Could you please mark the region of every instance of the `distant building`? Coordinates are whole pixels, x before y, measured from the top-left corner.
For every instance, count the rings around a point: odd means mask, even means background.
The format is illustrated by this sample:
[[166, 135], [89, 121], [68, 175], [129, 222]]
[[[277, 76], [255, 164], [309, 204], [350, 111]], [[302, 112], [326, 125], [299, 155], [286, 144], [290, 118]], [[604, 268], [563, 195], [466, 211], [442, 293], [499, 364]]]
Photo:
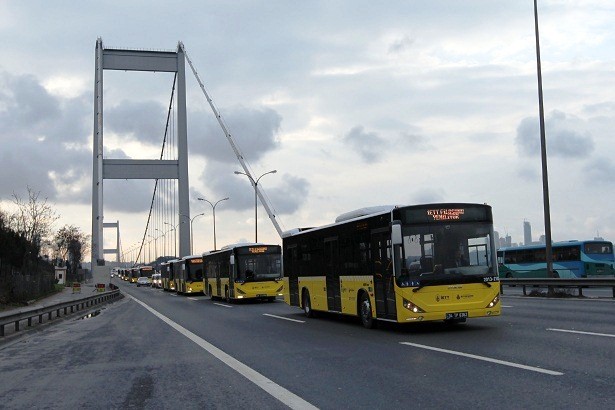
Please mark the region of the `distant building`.
[[545, 235], [541, 235], [539, 239], [539, 244], [545, 245], [546, 243], [546, 237]]
[[524, 244], [526, 245], [530, 245], [532, 244], [531, 225], [529, 221], [525, 220], [524, 220], [523, 224], [524, 240]]

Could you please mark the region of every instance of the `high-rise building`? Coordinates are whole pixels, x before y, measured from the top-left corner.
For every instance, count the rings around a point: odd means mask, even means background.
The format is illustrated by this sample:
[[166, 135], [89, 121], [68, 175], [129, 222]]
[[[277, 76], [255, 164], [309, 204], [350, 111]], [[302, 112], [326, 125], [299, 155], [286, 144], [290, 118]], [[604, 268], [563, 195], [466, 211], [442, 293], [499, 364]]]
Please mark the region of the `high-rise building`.
[[523, 224], [524, 238], [524, 244], [526, 245], [530, 245], [532, 244], [531, 225], [529, 221], [525, 220], [524, 220]]

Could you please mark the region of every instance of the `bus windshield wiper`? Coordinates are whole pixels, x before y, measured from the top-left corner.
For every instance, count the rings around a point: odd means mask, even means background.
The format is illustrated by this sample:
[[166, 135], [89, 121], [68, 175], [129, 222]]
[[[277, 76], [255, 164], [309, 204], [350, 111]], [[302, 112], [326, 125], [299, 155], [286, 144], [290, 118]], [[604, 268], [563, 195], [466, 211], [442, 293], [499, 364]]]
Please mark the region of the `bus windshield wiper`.
[[427, 285], [421, 283], [420, 285], [419, 283], [419, 286], [411, 290], [414, 292], [417, 292], [418, 291]]

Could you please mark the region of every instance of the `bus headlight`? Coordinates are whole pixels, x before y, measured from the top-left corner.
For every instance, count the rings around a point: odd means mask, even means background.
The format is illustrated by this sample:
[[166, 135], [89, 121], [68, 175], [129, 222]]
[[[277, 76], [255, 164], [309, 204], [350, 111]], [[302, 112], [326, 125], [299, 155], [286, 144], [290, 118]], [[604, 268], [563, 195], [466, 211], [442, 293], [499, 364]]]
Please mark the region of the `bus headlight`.
[[499, 301], [499, 294], [494, 297], [494, 299], [485, 307], [488, 308], [493, 308]]
[[405, 299], [403, 299], [403, 306], [407, 309], [415, 313], [424, 313], [425, 311], [418, 306], [411, 302]]

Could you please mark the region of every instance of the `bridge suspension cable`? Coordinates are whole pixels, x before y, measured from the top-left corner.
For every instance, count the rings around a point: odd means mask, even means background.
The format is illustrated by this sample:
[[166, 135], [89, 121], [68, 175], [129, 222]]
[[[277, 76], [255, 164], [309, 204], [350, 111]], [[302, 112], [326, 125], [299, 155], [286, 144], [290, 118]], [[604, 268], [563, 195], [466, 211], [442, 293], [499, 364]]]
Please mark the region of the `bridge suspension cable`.
[[[155, 235], [156, 230], [163, 232], [164, 226], [164, 222], [168, 219], [169, 213], [172, 219], [173, 226], [175, 226], [175, 192], [176, 180], [157, 179], [156, 178], [146, 225], [137, 256], [134, 261], [133, 265], [136, 265], [141, 258], [148, 235], [152, 233]], [[174, 147], [175, 142], [173, 106], [174, 104], [177, 75], [175, 73], [167, 115], [164, 135], [159, 159], [173, 159], [176, 155], [176, 151]], [[166, 203], [170, 197], [172, 200], [173, 211], [169, 212]], [[166, 233], [163, 233], [163, 244], [165, 251], [167, 242]], [[157, 249], [155, 249], [155, 257], [158, 257]]]
[[281, 237], [283, 231], [276, 217], [275, 211], [268, 197], [264, 192], [261, 186], [254, 183], [253, 173], [243, 154], [234, 140], [219, 111], [214, 104], [213, 101], [207, 92], [202, 81], [195, 68], [182, 42], [178, 43], [182, 49], [186, 59], [202, 91], [214, 114], [238, 160], [245, 173], [249, 176], [250, 182], [256, 191], [261, 203], [265, 209], [279, 236]]

